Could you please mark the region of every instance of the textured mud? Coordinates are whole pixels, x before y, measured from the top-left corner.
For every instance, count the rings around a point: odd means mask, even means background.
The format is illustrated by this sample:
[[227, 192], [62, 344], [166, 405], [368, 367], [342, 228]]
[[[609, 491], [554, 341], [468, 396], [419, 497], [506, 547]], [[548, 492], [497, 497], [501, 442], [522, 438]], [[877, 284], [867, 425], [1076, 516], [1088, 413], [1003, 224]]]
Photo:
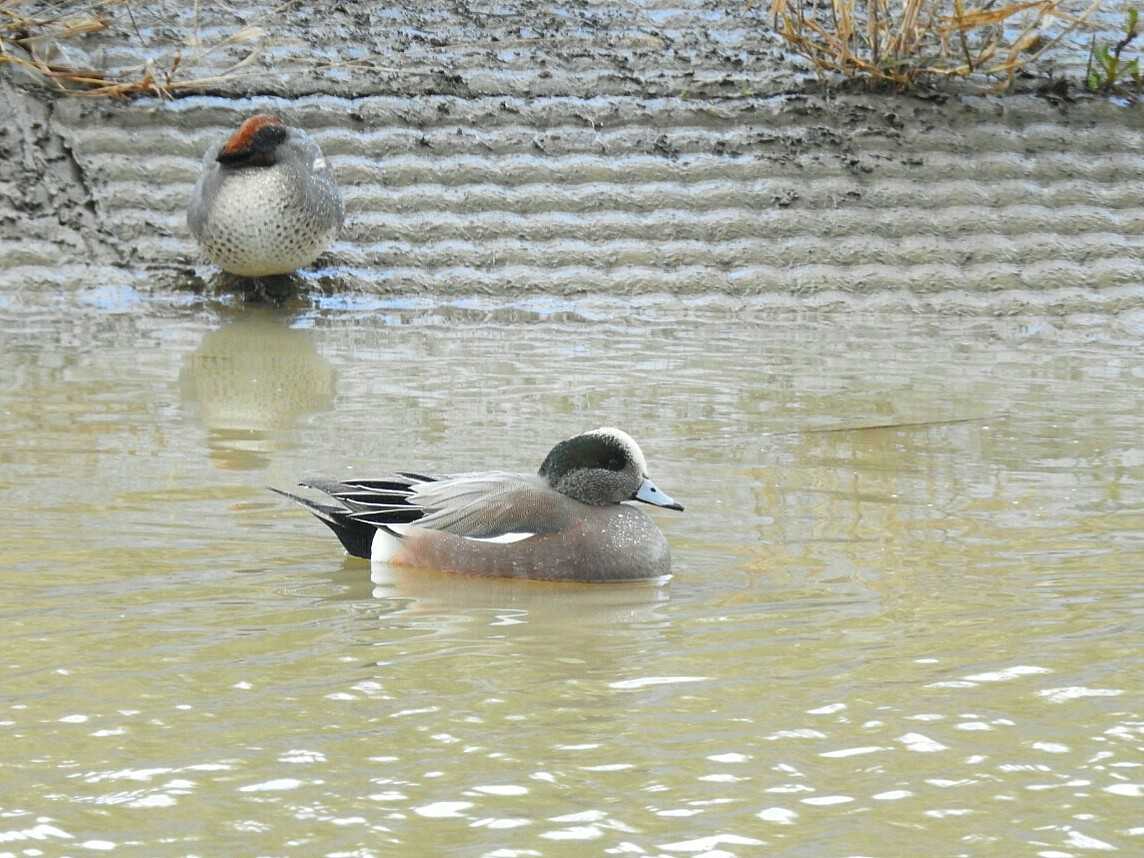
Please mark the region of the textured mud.
[[[186, 231], [182, 210], [208, 143], [255, 110], [270, 109], [315, 135], [334, 166], [347, 201], [347, 226], [340, 240], [306, 277], [319, 287], [404, 295], [716, 293], [816, 305], [862, 301], [965, 307], [1136, 305], [1144, 292], [1144, 126], [1141, 112], [1104, 100], [1069, 100], [1031, 92], [998, 98], [950, 92], [926, 97], [832, 93], [809, 84], [800, 66], [776, 46], [762, 9], [697, 4], [573, 4], [536, 11], [530, 4], [456, 5], [432, 16], [419, 3], [367, 10], [339, 7], [319, 16], [304, 4], [288, 4], [270, 38], [256, 12], [175, 13], [162, 2], [120, 34], [106, 32], [88, 46], [91, 63], [117, 70], [162, 54], [164, 40], [193, 38], [218, 49], [188, 53], [185, 73], [219, 77], [208, 95], [117, 103], [47, 94], [21, 80], [0, 78], [0, 108], [18, 118], [0, 131], [0, 188], [13, 204], [0, 211], [0, 280], [24, 286], [98, 281], [140, 289], [192, 284], [209, 275]], [[256, 45], [255, 59], [226, 76]], [[243, 25], [247, 37], [226, 42]]]

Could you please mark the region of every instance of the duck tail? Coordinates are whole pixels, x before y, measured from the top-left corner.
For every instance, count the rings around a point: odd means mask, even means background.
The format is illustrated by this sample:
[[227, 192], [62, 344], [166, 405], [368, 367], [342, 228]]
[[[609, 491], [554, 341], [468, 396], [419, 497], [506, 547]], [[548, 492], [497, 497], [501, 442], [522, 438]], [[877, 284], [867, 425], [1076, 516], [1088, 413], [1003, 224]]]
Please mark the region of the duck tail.
[[355, 519], [351, 511], [343, 507], [320, 503], [273, 487], [268, 487], [271, 491], [295, 501], [307, 509], [333, 532], [350, 555], [364, 559], [370, 559], [373, 539], [377, 530], [377, 525]]

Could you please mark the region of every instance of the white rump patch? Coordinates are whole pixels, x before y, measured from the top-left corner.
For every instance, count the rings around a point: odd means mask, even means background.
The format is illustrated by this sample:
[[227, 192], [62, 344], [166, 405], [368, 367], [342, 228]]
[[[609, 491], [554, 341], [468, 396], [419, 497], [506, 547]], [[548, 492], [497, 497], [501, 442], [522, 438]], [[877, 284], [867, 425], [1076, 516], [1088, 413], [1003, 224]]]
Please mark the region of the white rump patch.
[[399, 535], [395, 535], [384, 528], [378, 528], [375, 532], [371, 545], [371, 562], [389, 562], [402, 546], [400, 535], [408, 529], [408, 525], [390, 525], [386, 526]]
[[518, 542], [537, 535], [531, 532], [509, 532], [493, 537], [483, 538], [469, 537], [464, 538], [474, 541], [489, 543], [508, 544]]

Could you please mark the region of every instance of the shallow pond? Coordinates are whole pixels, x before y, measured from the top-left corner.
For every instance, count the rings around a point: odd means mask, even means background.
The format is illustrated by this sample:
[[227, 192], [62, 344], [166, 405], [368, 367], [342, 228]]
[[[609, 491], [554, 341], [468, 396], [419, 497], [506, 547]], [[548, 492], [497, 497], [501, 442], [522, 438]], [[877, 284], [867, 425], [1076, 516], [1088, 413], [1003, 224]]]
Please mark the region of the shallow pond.
[[[695, 302], [356, 305], [352, 302], [274, 312], [93, 291], [67, 295], [8, 295], [0, 303], [0, 482], [5, 500], [0, 638], [0, 854], [573, 856], [590, 855], [1082, 855], [1094, 850], [1144, 851], [1141, 673], [1144, 648], [1144, 314], [987, 318], [862, 314], [803, 315]], [[652, 512], [673, 546], [675, 578], [665, 586], [577, 586], [488, 581], [422, 572], [372, 574], [368, 563], [347, 559], [319, 522], [264, 489], [309, 474], [362, 474], [397, 467], [534, 469], [555, 440], [605, 423], [624, 427], [640, 441], [659, 486], [687, 505], [686, 513]]]

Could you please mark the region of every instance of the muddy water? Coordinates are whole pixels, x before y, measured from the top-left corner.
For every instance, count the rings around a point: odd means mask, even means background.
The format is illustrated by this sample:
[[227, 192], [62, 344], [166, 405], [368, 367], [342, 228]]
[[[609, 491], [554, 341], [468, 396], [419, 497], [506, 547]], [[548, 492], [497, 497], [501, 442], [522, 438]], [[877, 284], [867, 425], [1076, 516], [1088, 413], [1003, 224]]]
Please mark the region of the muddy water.
[[[1144, 849], [1141, 574], [1144, 569], [1144, 316], [1138, 313], [995, 319], [848, 314], [807, 316], [692, 304], [539, 303], [514, 307], [353, 304], [264, 313], [93, 290], [66, 297], [11, 295], [0, 302], [0, 477], [5, 503], [0, 641], [0, 854], [545, 855], [1071, 855]], [[655, 514], [675, 550], [675, 579], [664, 587], [570, 587], [477, 581], [428, 573], [371, 575], [368, 564], [345, 559], [318, 523], [263, 490], [313, 472], [337, 475], [403, 465], [449, 470], [493, 465], [531, 470], [556, 438], [610, 422], [640, 439], [658, 484], [688, 506], [685, 514]]]

